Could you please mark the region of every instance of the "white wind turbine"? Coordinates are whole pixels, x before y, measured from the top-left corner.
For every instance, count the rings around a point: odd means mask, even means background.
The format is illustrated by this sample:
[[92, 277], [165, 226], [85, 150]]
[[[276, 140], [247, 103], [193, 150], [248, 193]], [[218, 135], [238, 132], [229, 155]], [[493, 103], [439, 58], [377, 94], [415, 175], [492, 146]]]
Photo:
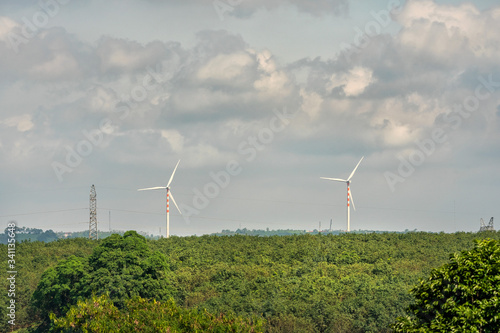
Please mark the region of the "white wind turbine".
[[360, 164], [364, 157], [365, 156], [363, 156], [355, 167], [350, 175], [347, 179], [330, 178], [322, 177], [319, 178], [329, 180], [335, 181], [344, 182], [347, 184], [347, 232], [350, 232], [350, 202], [352, 202], [355, 211], [355, 207], [354, 203], [350, 189], [350, 182], [356, 170]]
[[179, 165], [180, 160], [179, 160], [176, 165], [172, 174], [166, 186], [158, 187], [154, 187], [148, 188], [138, 189], [138, 191], [153, 190], [166, 189], [166, 227], [167, 229], [166, 234], [166, 238], [169, 238], [169, 197], [171, 197], [174, 204], [181, 215], [182, 215], [181, 211], [177, 205], [173, 196], [170, 192], [170, 185], [172, 181], [178, 165]]

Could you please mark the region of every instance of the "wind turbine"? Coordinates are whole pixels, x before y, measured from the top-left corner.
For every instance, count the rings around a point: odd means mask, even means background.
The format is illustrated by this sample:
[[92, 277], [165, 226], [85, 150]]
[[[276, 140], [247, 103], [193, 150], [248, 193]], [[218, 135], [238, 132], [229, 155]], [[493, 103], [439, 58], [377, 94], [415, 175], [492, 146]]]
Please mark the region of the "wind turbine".
[[167, 229], [166, 234], [166, 238], [169, 238], [169, 198], [171, 197], [174, 204], [181, 215], [182, 215], [181, 211], [177, 205], [173, 196], [170, 192], [170, 185], [172, 181], [177, 168], [180, 162], [180, 160], [179, 160], [176, 165], [172, 174], [166, 186], [138, 189], [138, 191], [166, 189], [166, 227]]
[[350, 203], [351, 201], [354, 209], [355, 211], [355, 207], [351, 191], [350, 190], [350, 181], [354, 174], [364, 157], [365, 156], [363, 156], [355, 167], [350, 175], [347, 179], [331, 178], [321, 177], [319, 178], [334, 181], [345, 182], [347, 185], [347, 232], [350, 232]]

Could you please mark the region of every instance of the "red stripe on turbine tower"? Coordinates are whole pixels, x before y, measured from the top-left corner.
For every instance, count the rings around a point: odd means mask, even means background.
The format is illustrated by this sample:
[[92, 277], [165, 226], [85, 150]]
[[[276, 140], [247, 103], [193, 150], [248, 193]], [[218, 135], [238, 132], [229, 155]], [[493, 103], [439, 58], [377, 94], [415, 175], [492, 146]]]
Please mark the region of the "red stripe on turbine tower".
[[347, 187], [347, 205], [349, 208], [350, 204], [350, 197], [349, 193], [350, 193], [349, 191], [349, 187]]
[[350, 229], [350, 202], [352, 201], [354, 210], [355, 208], [354, 201], [352, 200], [350, 191], [350, 181], [364, 157], [365, 156], [363, 156], [353, 170], [347, 179], [334, 178], [320, 177], [320, 178], [333, 181], [344, 182], [347, 184], [347, 230], [349, 233]]
[[[176, 165], [168, 182], [166, 186], [154, 187], [148, 188], [138, 189], [138, 191], [153, 190], [160, 190], [158, 189], [166, 190], [166, 225], [167, 229], [166, 234], [166, 236], [168, 239], [170, 234], [169, 229], [169, 198], [171, 194], [170, 191], [170, 185], [172, 181], [177, 168], [180, 162], [180, 160], [179, 160]], [[172, 200], [177, 209], [182, 216], [182, 213], [177, 205], [173, 196], [172, 194]]]

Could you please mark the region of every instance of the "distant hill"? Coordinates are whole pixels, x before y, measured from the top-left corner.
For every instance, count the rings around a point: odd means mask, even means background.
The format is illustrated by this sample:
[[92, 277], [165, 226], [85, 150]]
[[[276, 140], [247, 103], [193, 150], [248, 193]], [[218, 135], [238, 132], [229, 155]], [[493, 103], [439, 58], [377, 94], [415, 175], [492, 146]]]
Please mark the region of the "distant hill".
[[[31, 241], [51, 242], [60, 239], [83, 238], [89, 238], [89, 230], [73, 232], [55, 232], [51, 229], [44, 231], [42, 229], [23, 227], [17, 227], [16, 238], [16, 242]], [[268, 227], [266, 230], [260, 229], [251, 229], [243, 228], [234, 231], [227, 229], [211, 235], [218, 236], [226, 236], [243, 235], [268, 237], [273, 236], [285, 236], [311, 234], [327, 234], [338, 235], [346, 233], [342, 230], [319, 230], [315, 229], [310, 231], [306, 230], [286, 229], [270, 230]], [[354, 230], [350, 232], [356, 234], [379, 233], [401, 233], [416, 232], [416, 230], [411, 231], [407, 230], [402, 232], [392, 231], [366, 230]], [[99, 239], [103, 239], [115, 234], [123, 235], [126, 231], [118, 230], [110, 231], [99, 231], [98, 235]], [[139, 231], [137, 232], [149, 240], [156, 240], [162, 238], [159, 236]], [[0, 244], [7, 244], [8, 236], [8, 231], [6, 227], [3, 234], [0, 234]]]
[[[35, 241], [50, 242], [58, 239], [57, 235], [54, 231], [50, 230], [43, 231], [42, 229], [31, 228], [23, 227], [16, 227], [16, 242], [29, 241]], [[0, 244], [7, 244], [8, 238], [8, 229], [6, 228], [3, 234], [0, 234]]]
[[[244, 228], [233, 231], [226, 229], [218, 233], [214, 233], [211, 235], [220, 236], [247, 235], [252, 236], [262, 236], [266, 237], [273, 236], [289, 236], [293, 235], [316, 234], [327, 234], [338, 235], [346, 233], [344, 230], [319, 230], [315, 229], [310, 231], [304, 230], [286, 229], [270, 230], [268, 227], [266, 230], [260, 229], [251, 229]], [[392, 231], [364, 230], [354, 230], [349, 233], [356, 234], [379, 233], [401, 233], [416, 232], [416, 230], [411, 231], [407, 230], [402, 232]]]
[[[25, 241], [29, 241], [34, 242], [38, 241], [45, 242], [50, 242], [55, 241], [59, 239], [82, 238], [89, 238], [89, 231], [67, 232], [55, 232], [51, 229], [44, 231], [42, 229], [23, 227], [16, 227], [16, 241], [17, 243]], [[118, 234], [123, 235], [126, 231], [115, 230], [111, 231], [99, 231], [98, 235], [100, 240], [108, 237], [113, 234]], [[8, 229], [7, 227], [1, 235], [0, 233], [0, 244], [7, 244], [9, 238], [8, 235]], [[152, 235], [142, 232], [137, 232], [148, 239], [159, 239], [160, 237], [156, 235]]]

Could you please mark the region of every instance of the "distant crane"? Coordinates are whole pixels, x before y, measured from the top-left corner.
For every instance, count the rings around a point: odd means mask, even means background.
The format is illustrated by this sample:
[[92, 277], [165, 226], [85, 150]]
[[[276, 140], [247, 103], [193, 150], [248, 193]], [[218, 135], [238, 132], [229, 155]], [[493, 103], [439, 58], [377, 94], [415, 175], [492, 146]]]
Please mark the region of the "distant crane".
[[487, 226], [482, 218], [480, 220], [480, 232], [485, 231], [495, 231], [493, 223], [493, 217], [491, 217], [491, 218], [488, 225]]
[[166, 189], [166, 238], [169, 238], [169, 198], [171, 197], [174, 204], [181, 215], [182, 215], [181, 211], [177, 205], [173, 196], [171, 193], [170, 189], [170, 185], [172, 181], [177, 168], [180, 162], [180, 160], [179, 160], [176, 165], [172, 174], [166, 186], [138, 189], [138, 191], [155, 190], [162, 189]]
[[319, 178], [334, 181], [345, 182], [347, 185], [347, 232], [350, 232], [350, 203], [352, 200], [353, 207], [355, 211], [355, 207], [354, 202], [352, 198], [352, 194], [350, 190], [350, 183], [351, 179], [364, 157], [364, 155], [360, 160], [347, 179], [331, 178], [321, 177]]

